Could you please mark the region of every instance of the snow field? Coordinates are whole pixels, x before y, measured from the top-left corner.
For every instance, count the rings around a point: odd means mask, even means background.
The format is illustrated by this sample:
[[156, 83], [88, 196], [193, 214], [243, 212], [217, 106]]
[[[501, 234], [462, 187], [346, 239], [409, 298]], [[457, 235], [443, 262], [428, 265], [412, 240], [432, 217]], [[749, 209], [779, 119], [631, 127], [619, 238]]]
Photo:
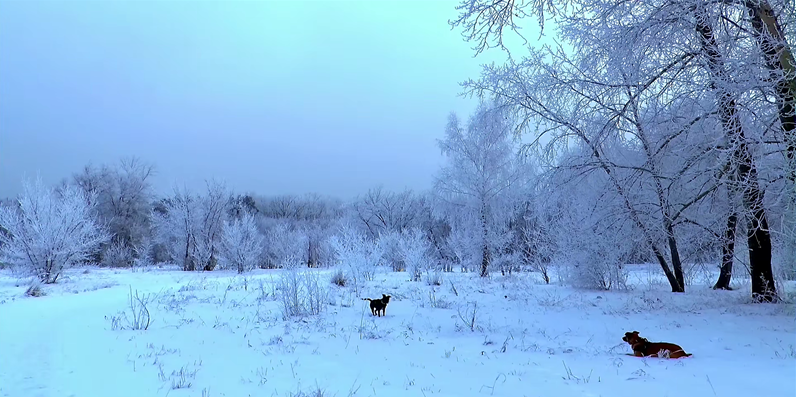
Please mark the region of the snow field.
[[[440, 287], [407, 280], [408, 273], [381, 272], [356, 295], [350, 287], [339, 287], [329, 282], [335, 269], [313, 270], [328, 290], [322, 315], [284, 319], [277, 287], [282, 271], [257, 270], [241, 276], [231, 272], [183, 272], [173, 268], [154, 268], [144, 272], [90, 268], [70, 270], [59, 284], [44, 286], [45, 296], [34, 298], [23, 295], [28, 285], [0, 271], [0, 397], [76, 396], [515, 396], [708, 396], [793, 396], [796, 367], [796, 330], [793, 304], [757, 305], [747, 303], [748, 287], [733, 291], [714, 291], [698, 284], [679, 296], [666, 291], [642, 265], [631, 274], [635, 289], [628, 292], [593, 292], [541, 284], [535, 273], [480, 279], [476, 274], [444, 273]], [[695, 356], [678, 360], [629, 357], [630, 348], [621, 339], [624, 332], [636, 330], [651, 340], [678, 343]], [[146, 330], [127, 329], [135, 311], [141, 311], [138, 299], [130, 306], [130, 291], [144, 301], [152, 322]], [[393, 296], [384, 318], [372, 317], [364, 297], [379, 297], [383, 292]]]

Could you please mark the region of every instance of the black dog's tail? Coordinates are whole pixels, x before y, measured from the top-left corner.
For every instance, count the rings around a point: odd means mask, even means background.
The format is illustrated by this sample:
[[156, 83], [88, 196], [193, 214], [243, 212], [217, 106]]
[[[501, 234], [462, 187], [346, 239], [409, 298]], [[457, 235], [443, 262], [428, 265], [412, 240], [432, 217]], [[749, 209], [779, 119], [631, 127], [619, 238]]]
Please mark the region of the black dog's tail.
[[363, 301], [374, 301], [370, 298], [362, 298]]

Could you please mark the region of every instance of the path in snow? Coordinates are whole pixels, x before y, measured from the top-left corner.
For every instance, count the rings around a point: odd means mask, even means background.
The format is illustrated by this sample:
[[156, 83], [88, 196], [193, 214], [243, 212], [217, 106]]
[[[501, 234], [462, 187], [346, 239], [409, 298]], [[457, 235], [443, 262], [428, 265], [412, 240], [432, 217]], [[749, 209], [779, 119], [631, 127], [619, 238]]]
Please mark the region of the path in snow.
[[[127, 352], [118, 349], [128, 347], [116, 340], [116, 336], [106, 331], [110, 324], [104, 316], [115, 313], [124, 306], [126, 298], [125, 288], [118, 287], [88, 293], [47, 296], [34, 299], [18, 299], [0, 306], [0, 397], [78, 397], [96, 395], [98, 390], [115, 397], [149, 395], [135, 380], [132, 366], [126, 363]], [[8, 317], [16, 320], [12, 323], [2, 320]]]

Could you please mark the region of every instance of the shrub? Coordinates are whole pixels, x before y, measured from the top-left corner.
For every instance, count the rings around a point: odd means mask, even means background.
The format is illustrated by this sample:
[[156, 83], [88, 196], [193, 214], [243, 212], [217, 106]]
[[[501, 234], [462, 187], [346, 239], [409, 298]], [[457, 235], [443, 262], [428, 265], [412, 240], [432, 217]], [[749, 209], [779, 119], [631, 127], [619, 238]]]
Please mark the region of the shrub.
[[318, 274], [309, 270], [300, 270], [301, 266], [296, 266], [296, 263], [291, 263], [283, 273], [277, 286], [276, 293], [282, 309], [283, 318], [287, 319], [295, 317], [311, 316], [321, 314], [325, 309], [328, 299], [328, 291], [320, 281]]
[[396, 232], [388, 232], [383, 234], [379, 238], [379, 244], [382, 248], [383, 252], [383, 259], [386, 264], [391, 267], [394, 272], [401, 272], [406, 271], [406, 265], [403, 254], [402, 255], [400, 244], [401, 235]]
[[257, 229], [253, 215], [245, 214], [241, 219], [230, 222], [224, 222], [223, 229], [223, 235], [221, 240], [220, 259], [221, 263], [224, 268], [236, 269], [239, 274], [255, 268], [259, 260], [259, 256], [263, 249], [264, 238]]
[[356, 231], [353, 227], [345, 226], [340, 231], [338, 235], [334, 236], [330, 239], [330, 243], [335, 250], [338, 258], [347, 270], [347, 277], [357, 294], [363, 281], [373, 281], [377, 267], [382, 256], [382, 251], [378, 242], [370, 242], [360, 233]]
[[422, 274], [427, 267], [429, 261], [426, 254], [428, 247], [428, 243], [421, 230], [415, 228], [403, 232], [399, 241], [399, 247], [405, 263], [411, 274], [412, 281], [420, 281]]
[[566, 282], [570, 285], [577, 288], [599, 290], [627, 289], [627, 272], [619, 263], [596, 259], [593, 261], [576, 263], [568, 265], [563, 273]]
[[438, 286], [442, 285], [442, 277], [439, 271], [435, 271], [428, 274], [426, 280], [427, 284], [433, 286]]
[[33, 297], [39, 297], [44, 296], [46, 295], [44, 291], [42, 290], [40, 282], [35, 281], [31, 283], [31, 284], [28, 288], [25, 293], [25, 295]]
[[116, 268], [124, 268], [131, 267], [134, 262], [133, 250], [122, 243], [117, 241], [112, 243], [105, 251], [102, 256], [101, 266]]
[[341, 287], [345, 287], [348, 281], [345, 274], [342, 269], [338, 269], [332, 276], [331, 281], [332, 283]]

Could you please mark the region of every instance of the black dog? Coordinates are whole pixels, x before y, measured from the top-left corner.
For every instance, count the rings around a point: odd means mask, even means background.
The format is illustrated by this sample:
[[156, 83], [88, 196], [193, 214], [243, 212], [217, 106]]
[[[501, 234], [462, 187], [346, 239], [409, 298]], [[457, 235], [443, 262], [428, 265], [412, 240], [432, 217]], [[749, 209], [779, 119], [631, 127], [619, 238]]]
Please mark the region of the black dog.
[[380, 318], [383, 313], [386, 317], [386, 307], [390, 300], [391, 296], [383, 293], [382, 298], [378, 299], [364, 298], [362, 299], [365, 300], [370, 301], [370, 308], [373, 315], [378, 315]]

